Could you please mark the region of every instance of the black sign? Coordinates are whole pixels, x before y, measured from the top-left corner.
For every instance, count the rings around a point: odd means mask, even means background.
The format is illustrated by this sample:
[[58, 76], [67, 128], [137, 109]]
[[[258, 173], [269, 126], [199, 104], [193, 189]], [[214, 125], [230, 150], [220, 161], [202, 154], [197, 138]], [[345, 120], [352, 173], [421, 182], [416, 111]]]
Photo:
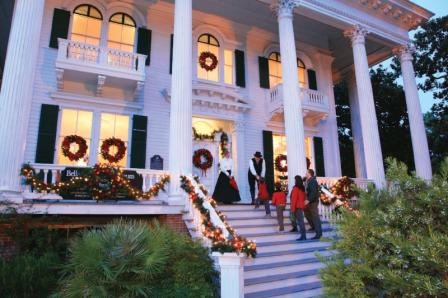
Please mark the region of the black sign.
[[[124, 170], [123, 173], [124, 178], [125, 178], [129, 181], [131, 186], [136, 189], [141, 190], [143, 189], [143, 177], [135, 171], [130, 171]], [[133, 198], [128, 196], [128, 192], [124, 190], [119, 190], [116, 195], [116, 199], [121, 200], [132, 200]]]
[[[81, 181], [80, 182], [64, 191], [59, 194], [65, 199], [72, 199], [87, 200], [92, 198], [88, 185]], [[75, 177], [79, 177], [84, 175], [88, 173], [91, 169], [71, 167], [66, 167], [61, 173], [61, 182], [67, 182], [71, 179]]]
[[154, 155], [150, 160], [150, 169], [159, 170], [163, 170], [163, 158], [159, 155]]

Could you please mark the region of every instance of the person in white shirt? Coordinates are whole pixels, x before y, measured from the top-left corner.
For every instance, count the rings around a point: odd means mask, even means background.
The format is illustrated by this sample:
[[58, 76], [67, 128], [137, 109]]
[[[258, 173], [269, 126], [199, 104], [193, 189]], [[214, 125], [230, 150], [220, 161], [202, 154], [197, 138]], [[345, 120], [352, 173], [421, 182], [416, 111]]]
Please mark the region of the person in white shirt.
[[266, 168], [265, 161], [262, 156], [261, 152], [257, 151], [252, 159], [250, 159], [249, 164], [248, 179], [249, 183], [252, 202], [252, 205], [256, 204], [255, 203], [255, 185], [260, 179], [264, 179], [265, 178]]
[[219, 169], [220, 167], [220, 173], [212, 196], [215, 201], [226, 204], [231, 204], [241, 200], [238, 188], [236, 184], [235, 180], [233, 176], [233, 159], [230, 158], [230, 152], [225, 152], [220, 162]]

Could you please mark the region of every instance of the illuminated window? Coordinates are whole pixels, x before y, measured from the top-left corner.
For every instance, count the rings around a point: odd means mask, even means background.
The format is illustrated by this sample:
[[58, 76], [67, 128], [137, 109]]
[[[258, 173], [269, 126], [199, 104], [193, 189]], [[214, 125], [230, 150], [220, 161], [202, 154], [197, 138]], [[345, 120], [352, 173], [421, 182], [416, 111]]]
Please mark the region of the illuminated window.
[[276, 52], [272, 52], [269, 56], [268, 58], [269, 68], [269, 80], [270, 86], [271, 88], [276, 86], [277, 85], [282, 83], [282, 70], [280, 53]]
[[229, 50], [224, 50], [224, 82], [227, 84], [233, 84], [233, 60], [234, 62], [233, 55], [233, 51]]
[[[58, 147], [58, 164], [69, 165], [84, 166], [88, 165], [89, 157], [89, 153], [91, 141], [91, 134], [93, 114], [92, 112], [79, 110], [67, 109], [63, 109], [62, 112], [61, 122], [59, 134]], [[77, 161], [71, 161], [66, 157], [62, 153], [61, 147], [63, 139], [70, 135], [77, 135], [85, 139], [87, 144], [88, 148], [87, 152], [84, 158]], [[72, 143], [70, 151], [74, 153], [78, 150], [78, 145]]]
[[134, 52], [134, 48], [136, 31], [136, 24], [134, 20], [128, 15], [123, 13], [117, 13], [112, 15], [109, 21], [108, 40], [108, 47], [125, 51], [130, 52]]
[[80, 5], [74, 10], [72, 27], [71, 38], [72, 40], [94, 45], [98, 46], [100, 42], [101, 29], [102, 21], [102, 16], [98, 9], [90, 5]]
[[[98, 154], [98, 161], [101, 163], [108, 163], [103, 158], [100, 153], [102, 153], [100, 149], [103, 141], [106, 139], [114, 137], [122, 140], [126, 145], [126, 154], [124, 158], [117, 163], [117, 165], [124, 167], [127, 165], [127, 156], [129, 152], [128, 144], [129, 126], [129, 116], [107, 113], [101, 113], [100, 136]], [[114, 154], [117, 152], [117, 148], [114, 146], [110, 148], [110, 154]]]
[[307, 86], [306, 83], [306, 69], [305, 65], [302, 60], [298, 59], [297, 58], [298, 76], [299, 81], [299, 85], [301, 88], [305, 88]]
[[[198, 39], [198, 50], [197, 75], [199, 79], [208, 80], [218, 82], [219, 78], [219, 63], [216, 68], [210, 71], [207, 71], [200, 66], [199, 60], [199, 56], [204, 52], [210, 52], [215, 55], [219, 62], [219, 42], [216, 38], [209, 34], [202, 34]], [[208, 63], [212, 63], [209, 60]]]

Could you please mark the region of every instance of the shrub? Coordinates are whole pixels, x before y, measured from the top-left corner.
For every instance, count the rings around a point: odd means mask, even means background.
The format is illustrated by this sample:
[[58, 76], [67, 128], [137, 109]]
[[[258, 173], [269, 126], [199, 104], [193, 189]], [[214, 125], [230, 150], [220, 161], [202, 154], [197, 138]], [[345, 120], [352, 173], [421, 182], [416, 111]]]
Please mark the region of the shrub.
[[334, 245], [339, 254], [327, 260], [327, 267], [320, 272], [322, 278], [326, 295], [330, 297], [448, 297], [448, 159], [446, 159], [439, 176], [435, 176], [431, 184], [426, 183], [413, 175], [408, 175], [406, 166], [390, 159], [387, 176], [391, 186], [386, 190], [372, 190], [360, 194], [360, 216], [346, 212], [337, 226], [341, 237]]
[[213, 284], [213, 280], [216, 274], [213, 269], [213, 263], [205, 249], [187, 237], [155, 223], [150, 229], [146, 224], [135, 221], [128, 222], [120, 220], [99, 229], [85, 231], [71, 243], [65, 277], [60, 281], [60, 293], [56, 296], [67, 297], [214, 297], [216, 290]]

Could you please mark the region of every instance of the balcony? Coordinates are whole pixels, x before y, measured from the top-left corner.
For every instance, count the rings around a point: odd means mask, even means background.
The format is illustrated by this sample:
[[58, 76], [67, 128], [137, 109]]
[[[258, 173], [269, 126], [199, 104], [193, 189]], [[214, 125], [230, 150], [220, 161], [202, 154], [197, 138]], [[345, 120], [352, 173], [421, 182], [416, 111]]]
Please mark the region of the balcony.
[[123, 89], [122, 93], [127, 95], [131, 94], [133, 98], [137, 97], [143, 86], [145, 81], [145, 65], [146, 55], [128, 52], [110, 48], [105, 48], [70, 40], [58, 39], [59, 44], [58, 55], [56, 61], [56, 68], [58, 87], [58, 91], [63, 91], [66, 83], [70, 81], [74, 87], [76, 83], [80, 83], [94, 87], [89, 90], [93, 96], [101, 97], [105, 88], [116, 90]]
[[[299, 88], [299, 95], [302, 100], [302, 110], [305, 124], [312, 126], [317, 125], [320, 120], [326, 119], [329, 111], [328, 99], [324, 93], [314, 90], [303, 88]], [[283, 121], [283, 85], [279, 84], [270, 90], [268, 97], [268, 112], [271, 120], [278, 121]]]

